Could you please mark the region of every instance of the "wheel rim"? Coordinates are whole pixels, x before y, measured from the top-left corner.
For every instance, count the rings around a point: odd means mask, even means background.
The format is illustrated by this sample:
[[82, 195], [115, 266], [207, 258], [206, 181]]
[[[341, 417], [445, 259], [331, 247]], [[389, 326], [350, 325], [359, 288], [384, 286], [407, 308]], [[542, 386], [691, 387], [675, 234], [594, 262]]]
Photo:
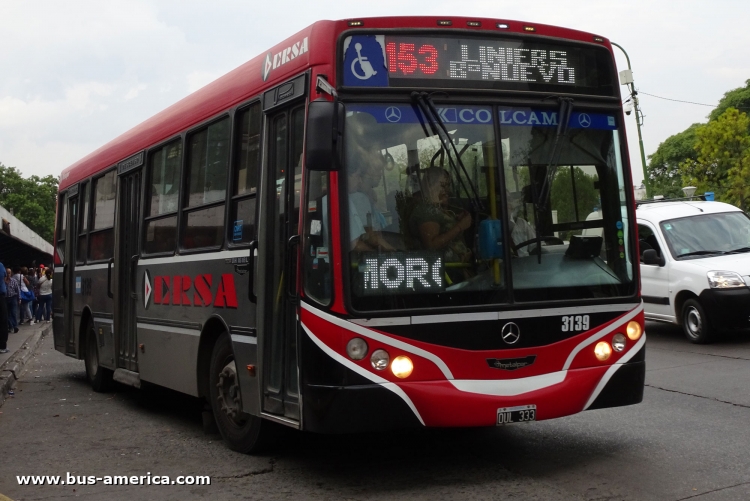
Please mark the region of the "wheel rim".
[[88, 337], [88, 343], [86, 357], [86, 361], [90, 376], [92, 379], [96, 377], [98, 369], [98, 357], [97, 348], [95, 340], [95, 335], [91, 332]]
[[685, 320], [686, 329], [689, 335], [693, 338], [697, 338], [701, 335], [702, 331], [702, 321], [701, 316], [696, 307], [690, 306], [687, 310]]
[[226, 364], [222, 371], [220, 372], [216, 386], [218, 390], [217, 395], [217, 399], [221, 412], [233, 423], [239, 426], [244, 423], [244, 419], [242, 419], [240, 391], [235, 362], [233, 360]]

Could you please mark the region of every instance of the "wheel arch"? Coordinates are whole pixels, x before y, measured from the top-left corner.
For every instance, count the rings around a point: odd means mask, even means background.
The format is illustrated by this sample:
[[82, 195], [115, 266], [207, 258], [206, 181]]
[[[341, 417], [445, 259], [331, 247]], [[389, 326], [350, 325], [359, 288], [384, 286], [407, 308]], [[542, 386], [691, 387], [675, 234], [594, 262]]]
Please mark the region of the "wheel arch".
[[678, 325], [682, 326], [683, 322], [682, 315], [682, 311], [684, 303], [689, 299], [699, 300], [697, 295], [691, 291], [687, 290], [682, 290], [675, 295], [674, 307], [675, 311], [675, 318]]
[[78, 351], [77, 358], [82, 360], [85, 356], [85, 352], [86, 348], [85, 337], [87, 333], [87, 327], [90, 321], [93, 322], [93, 315], [92, 311], [87, 304], [82, 310], [80, 322], [77, 335], [77, 341]]
[[196, 366], [197, 373], [198, 393], [199, 397], [206, 398], [209, 393], [209, 375], [211, 359], [213, 348], [220, 335], [224, 332], [229, 333], [229, 329], [227, 323], [220, 315], [213, 314], [206, 322], [203, 326], [200, 337], [198, 353], [197, 368]]

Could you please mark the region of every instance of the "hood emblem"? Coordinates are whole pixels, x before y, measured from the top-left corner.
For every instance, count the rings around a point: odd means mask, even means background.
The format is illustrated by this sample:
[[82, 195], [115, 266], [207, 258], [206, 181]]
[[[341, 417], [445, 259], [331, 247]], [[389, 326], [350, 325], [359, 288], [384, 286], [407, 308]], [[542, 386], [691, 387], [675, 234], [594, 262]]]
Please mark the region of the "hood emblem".
[[516, 323], [512, 322], [507, 322], [503, 327], [501, 333], [502, 340], [511, 345], [518, 342], [520, 338], [520, 329]]

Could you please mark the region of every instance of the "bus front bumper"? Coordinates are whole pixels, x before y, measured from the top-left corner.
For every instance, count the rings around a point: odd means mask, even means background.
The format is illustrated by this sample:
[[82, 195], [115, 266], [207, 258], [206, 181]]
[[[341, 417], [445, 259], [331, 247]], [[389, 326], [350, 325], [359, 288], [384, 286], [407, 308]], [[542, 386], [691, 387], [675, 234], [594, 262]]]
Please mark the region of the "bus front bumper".
[[588, 410], [636, 404], [642, 402], [645, 376], [645, 346], [628, 363], [569, 370], [548, 375], [551, 384], [541, 388], [518, 392], [518, 386], [510, 395], [507, 389], [497, 387], [497, 381], [423, 381], [381, 384], [366, 384], [347, 386], [303, 385], [303, 429], [324, 433], [351, 433], [415, 427], [473, 427], [496, 426], [498, 419], [498, 409], [532, 405], [536, 407], [535, 420], [543, 420], [561, 417]]

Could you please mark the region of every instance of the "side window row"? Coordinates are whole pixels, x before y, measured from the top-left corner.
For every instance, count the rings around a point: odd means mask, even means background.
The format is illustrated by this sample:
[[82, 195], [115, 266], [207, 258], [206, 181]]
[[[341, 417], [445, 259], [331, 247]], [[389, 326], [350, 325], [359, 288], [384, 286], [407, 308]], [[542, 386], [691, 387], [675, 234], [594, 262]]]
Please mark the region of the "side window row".
[[[183, 152], [182, 139], [177, 139], [151, 152], [148, 160], [145, 230], [142, 252], [147, 255], [173, 252], [178, 245], [183, 249], [216, 249], [224, 243], [227, 190], [230, 158], [231, 124], [228, 117], [188, 134]], [[233, 192], [230, 199], [230, 242], [237, 244], [247, 243], [254, 238], [255, 200], [259, 162], [261, 117], [260, 103], [256, 103], [238, 112], [236, 117]], [[182, 204], [179, 198], [180, 184], [184, 177]], [[181, 218], [182, 229], [178, 233], [178, 222]]]
[[[181, 137], [149, 152], [144, 179], [146, 184], [145, 189], [142, 249], [144, 256], [174, 252], [178, 245], [183, 249], [216, 249], [224, 243], [226, 202], [230, 160], [231, 128], [230, 118], [226, 117], [188, 135], [184, 147]], [[236, 114], [235, 145], [232, 192], [229, 202], [229, 241], [233, 244], [249, 243], [255, 237], [255, 222], [257, 179], [259, 167], [261, 116], [260, 103], [254, 103]], [[79, 191], [76, 259], [77, 263], [106, 260], [114, 256], [114, 228], [117, 172], [113, 169], [103, 175], [81, 183]], [[65, 247], [68, 201], [64, 193], [59, 199], [57, 249], [62, 260]], [[183, 228], [178, 233], [178, 220]], [[180, 194], [181, 185], [183, 192], [182, 200]]]

